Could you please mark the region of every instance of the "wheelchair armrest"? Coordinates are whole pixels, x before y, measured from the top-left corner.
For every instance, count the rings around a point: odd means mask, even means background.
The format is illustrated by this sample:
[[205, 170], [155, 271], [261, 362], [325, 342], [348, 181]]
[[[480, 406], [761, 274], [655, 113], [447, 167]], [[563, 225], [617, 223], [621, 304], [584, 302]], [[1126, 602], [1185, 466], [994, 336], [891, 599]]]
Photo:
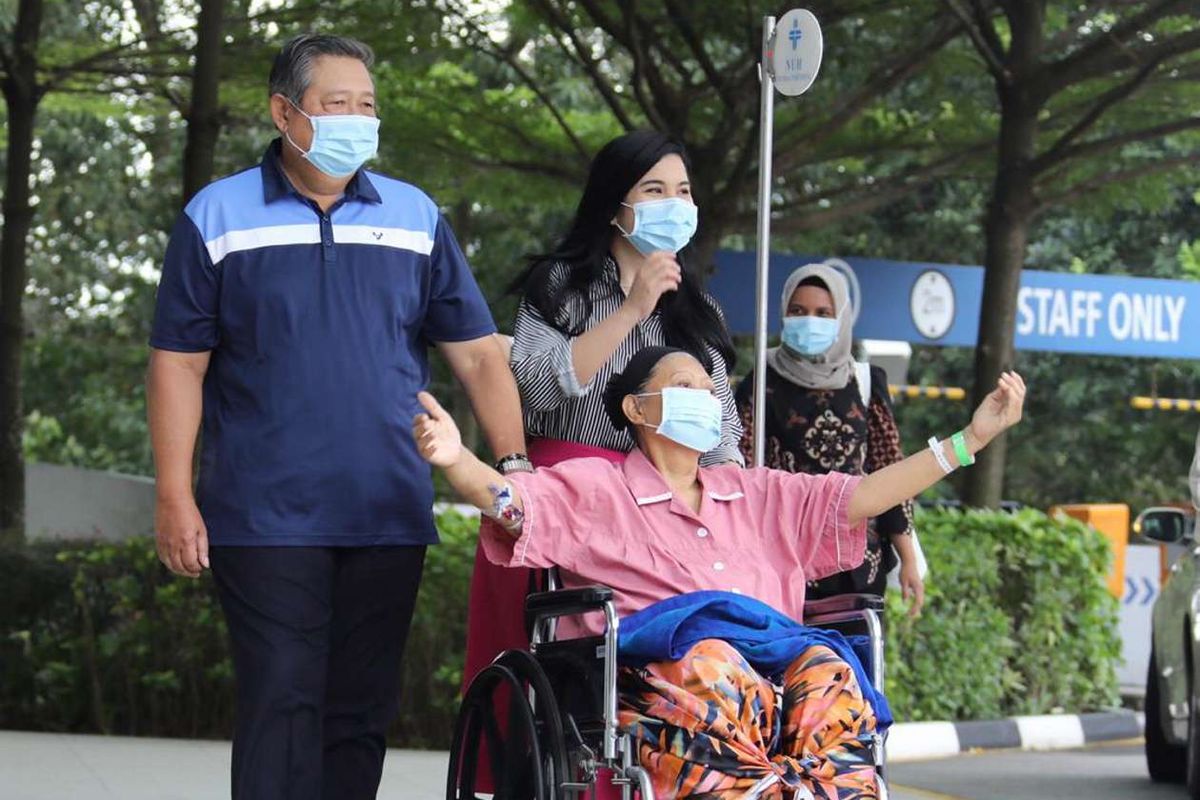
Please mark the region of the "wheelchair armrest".
[[803, 613], [805, 621], [834, 614], [841, 614], [857, 611], [873, 610], [879, 612], [884, 610], [884, 602], [882, 598], [876, 595], [868, 594], [845, 594], [813, 601], [806, 601]]
[[583, 587], [535, 593], [528, 596], [525, 602], [525, 612], [527, 625], [531, 628], [540, 620], [564, 616], [570, 616], [603, 609], [607, 603], [611, 602], [613, 595], [612, 589], [602, 586]]

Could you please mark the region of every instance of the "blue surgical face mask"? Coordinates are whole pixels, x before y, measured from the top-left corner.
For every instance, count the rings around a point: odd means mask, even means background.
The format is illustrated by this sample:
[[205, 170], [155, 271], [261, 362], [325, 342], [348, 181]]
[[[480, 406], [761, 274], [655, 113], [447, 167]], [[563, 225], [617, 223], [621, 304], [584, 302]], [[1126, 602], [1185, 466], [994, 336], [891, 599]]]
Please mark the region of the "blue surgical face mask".
[[782, 340], [787, 348], [803, 356], [815, 357], [826, 353], [837, 340], [840, 326], [837, 318], [810, 316], [788, 316], [783, 319]]
[[634, 211], [633, 229], [627, 232], [616, 223], [617, 228], [638, 251], [645, 255], [658, 251], [677, 253], [689, 243], [697, 228], [698, 220], [698, 210], [694, 203], [678, 198], [640, 202], [632, 205], [621, 203]]
[[[708, 390], [679, 387], [668, 387], [657, 393], [647, 393], [636, 395], [640, 397], [661, 394], [662, 400], [662, 417], [656, 428], [657, 433], [679, 444], [701, 453], [710, 452], [721, 440], [723, 414], [720, 401]], [[644, 424], [648, 427], [656, 426]]]
[[[334, 178], [343, 178], [352, 175], [368, 160], [376, 154], [378, 147], [378, 131], [380, 123], [379, 118], [362, 115], [309, 115], [293, 103], [293, 107], [311, 122], [313, 133], [311, 144], [307, 152], [301, 151], [306, 159], [322, 172]], [[288, 141], [299, 150], [298, 146], [285, 131]]]

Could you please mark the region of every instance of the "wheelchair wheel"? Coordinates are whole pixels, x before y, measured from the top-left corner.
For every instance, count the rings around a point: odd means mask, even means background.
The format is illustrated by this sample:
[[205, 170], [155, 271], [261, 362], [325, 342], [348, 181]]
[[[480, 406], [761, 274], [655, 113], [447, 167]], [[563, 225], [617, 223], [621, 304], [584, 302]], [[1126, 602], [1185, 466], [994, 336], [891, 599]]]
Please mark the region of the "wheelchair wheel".
[[[474, 678], [464, 696], [456, 724], [450, 755], [446, 799], [451, 800], [477, 800], [479, 793], [492, 793], [495, 800], [558, 800], [560, 783], [568, 780], [566, 748], [561, 718], [550, 685], [537, 661], [529, 653], [514, 650], [506, 652]], [[490, 769], [491, 786], [478, 768], [482, 759]]]

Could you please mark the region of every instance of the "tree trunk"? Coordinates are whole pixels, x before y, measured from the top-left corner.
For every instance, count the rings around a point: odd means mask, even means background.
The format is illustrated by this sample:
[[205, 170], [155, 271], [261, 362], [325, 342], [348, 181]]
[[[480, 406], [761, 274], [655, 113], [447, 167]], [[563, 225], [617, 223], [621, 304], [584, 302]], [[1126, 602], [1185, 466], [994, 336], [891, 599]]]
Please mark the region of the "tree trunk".
[[187, 203], [193, 195], [205, 186], [212, 179], [216, 146], [221, 126], [219, 102], [220, 58], [223, 42], [223, 19], [225, 0], [202, 0], [198, 18], [191, 101], [188, 117], [187, 135], [183, 158], [183, 204]]
[[[987, 211], [984, 285], [975, 358], [975, 379], [973, 399], [976, 406], [995, 386], [1002, 371], [1012, 368], [1017, 300], [1029, 229], [1033, 212], [1032, 183], [1033, 177], [1028, 160], [1004, 158], [1003, 145], [994, 192]], [[966, 475], [966, 504], [977, 507], [998, 507], [1002, 497], [1007, 441], [1002, 434], [979, 454], [976, 465]], [[1034, 129], [1035, 117], [1013, 122], [1010, 127], [1021, 129], [1008, 133], [1011, 138], [1024, 138], [1023, 129]]]
[[27, 243], [34, 210], [30, 202], [31, 161], [36, 113], [42, 92], [37, 84], [37, 48], [43, 11], [41, 0], [21, 0], [14, 29], [7, 73], [2, 84], [7, 112], [7, 153], [3, 215], [3, 228], [0, 232], [0, 539], [23, 542], [25, 480], [22, 442], [23, 414], [21, 395], [21, 366], [24, 331], [22, 303], [27, 281]]
[[[1033, 161], [1035, 157], [1038, 114], [1045, 101], [1037, 86], [1040, 80], [1039, 63], [1044, 23], [1044, 9], [1040, 0], [1021, 0], [1010, 5], [1007, 11], [1012, 34], [1004, 81], [998, 81], [1001, 118], [996, 177], [986, 219], [985, 275], [975, 359], [975, 379], [973, 396], [976, 406], [994, 388], [1001, 373], [1013, 366], [1015, 325], [1018, 295], [1030, 228], [1035, 212]], [[1002, 499], [1006, 458], [1006, 437], [1001, 435], [984, 450], [966, 476], [965, 503], [978, 507], [997, 507]]]
[[719, 218], [711, 217], [705, 222], [703, 215], [696, 235], [691, 242], [690, 258], [686, 263], [690, 271], [704, 284], [714, 271], [715, 263], [715, 255], [723, 235], [727, 232], [724, 220]]

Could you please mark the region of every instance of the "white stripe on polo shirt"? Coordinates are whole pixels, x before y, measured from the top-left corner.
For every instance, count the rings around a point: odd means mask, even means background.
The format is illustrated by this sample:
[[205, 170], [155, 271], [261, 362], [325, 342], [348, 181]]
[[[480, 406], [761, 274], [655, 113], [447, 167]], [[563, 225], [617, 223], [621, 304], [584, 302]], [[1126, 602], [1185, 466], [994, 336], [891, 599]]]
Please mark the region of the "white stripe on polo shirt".
[[205, 243], [212, 263], [216, 265], [231, 253], [274, 246], [305, 244], [320, 244], [320, 225], [314, 223], [270, 226], [242, 230], [230, 231]]
[[380, 227], [365, 225], [345, 225], [333, 224], [334, 241], [339, 244], [355, 244], [383, 246], [412, 251], [424, 255], [430, 255], [434, 244], [427, 232], [393, 227]]
[[[309, 223], [305, 224], [270, 226], [228, 232], [205, 243], [211, 260], [214, 265], [221, 262], [227, 255], [238, 252], [275, 246], [321, 244], [320, 224]], [[431, 255], [434, 243], [426, 232], [394, 227], [333, 224], [334, 243], [382, 246], [411, 251], [423, 255]]]

